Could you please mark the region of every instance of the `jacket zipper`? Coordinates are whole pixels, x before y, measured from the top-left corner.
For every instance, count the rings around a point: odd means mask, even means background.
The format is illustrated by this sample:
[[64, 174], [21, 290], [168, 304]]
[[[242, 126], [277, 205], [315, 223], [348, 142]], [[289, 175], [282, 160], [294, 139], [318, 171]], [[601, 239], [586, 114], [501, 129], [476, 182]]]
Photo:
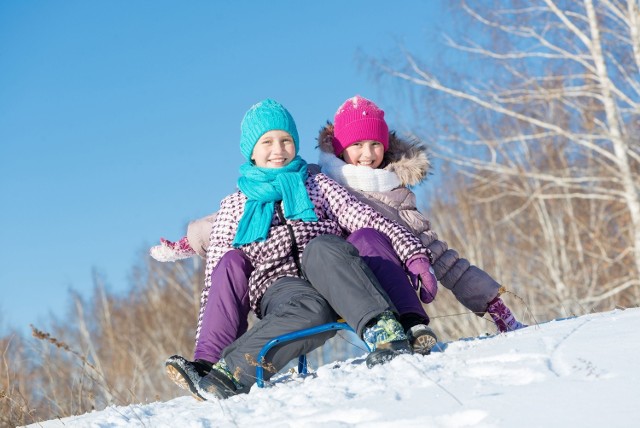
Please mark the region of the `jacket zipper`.
[[287, 227], [292, 243], [292, 255], [300, 277], [306, 279], [302, 269], [300, 261], [299, 250], [292, 226], [288, 223], [287, 223], [283, 213], [281, 203], [277, 201], [276, 206], [276, 211], [279, 221], [283, 223]]

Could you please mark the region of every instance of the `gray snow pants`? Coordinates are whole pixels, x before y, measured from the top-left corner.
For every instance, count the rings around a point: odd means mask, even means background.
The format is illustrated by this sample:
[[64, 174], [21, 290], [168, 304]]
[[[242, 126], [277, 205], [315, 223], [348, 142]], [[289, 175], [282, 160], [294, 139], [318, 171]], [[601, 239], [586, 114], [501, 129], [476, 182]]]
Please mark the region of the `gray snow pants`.
[[[255, 382], [257, 355], [267, 342], [280, 335], [334, 321], [340, 316], [360, 335], [368, 322], [386, 310], [395, 310], [374, 275], [359, 255], [355, 247], [338, 236], [324, 235], [313, 239], [305, 248], [302, 259], [302, 269], [308, 281], [300, 278], [286, 277], [276, 280], [266, 291], [261, 302], [262, 319], [243, 335], [225, 349], [222, 356], [232, 372], [237, 375], [241, 383], [248, 387]], [[337, 332], [330, 331], [274, 347], [266, 356], [264, 375], [266, 380], [280, 370], [291, 360], [320, 346]]]

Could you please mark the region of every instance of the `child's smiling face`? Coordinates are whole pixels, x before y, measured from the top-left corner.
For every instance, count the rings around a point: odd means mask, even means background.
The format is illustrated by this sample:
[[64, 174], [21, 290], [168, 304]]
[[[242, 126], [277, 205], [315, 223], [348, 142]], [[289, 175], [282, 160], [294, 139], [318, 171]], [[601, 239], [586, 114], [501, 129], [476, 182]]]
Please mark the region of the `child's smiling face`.
[[280, 168], [285, 166], [293, 160], [296, 154], [294, 139], [288, 132], [280, 130], [271, 130], [262, 135], [254, 147], [251, 158], [256, 166], [264, 168]]
[[363, 166], [373, 168], [378, 168], [382, 163], [384, 155], [384, 146], [380, 142], [373, 140], [363, 140], [355, 143], [345, 148], [342, 154], [342, 158], [346, 163], [358, 166]]

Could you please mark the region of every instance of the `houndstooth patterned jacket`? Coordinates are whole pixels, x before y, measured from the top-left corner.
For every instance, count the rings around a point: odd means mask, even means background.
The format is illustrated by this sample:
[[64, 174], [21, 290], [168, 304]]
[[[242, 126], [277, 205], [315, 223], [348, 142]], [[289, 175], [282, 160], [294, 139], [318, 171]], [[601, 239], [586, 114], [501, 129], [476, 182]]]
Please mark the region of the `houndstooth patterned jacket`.
[[[427, 255], [427, 250], [416, 236], [400, 225], [387, 219], [367, 205], [359, 201], [343, 187], [323, 173], [308, 176], [305, 185], [319, 220], [315, 222], [306, 222], [298, 220], [285, 220], [292, 228], [300, 257], [309, 242], [317, 236], [331, 234], [346, 237], [352, 232], [367, 227], [377, 229], [389, 237], [400, 259], [404, 262], [417, 253]], [[292, 248], [293, 243], [287, 226], [274, 214], [270, 231], [266, 241], [256, 242], [240, 247], [250, 260], [254, 269], [249, 281], [249, 293], [251, 309], [260, 317], [260, 301], [268, 287], [281, 277], [300, 277], [293, 255]], [[212, 227], [209, 246], [206, 257], [205, 286], [202, 292], [200, 314], [198, 322], [198, 334], [211, 285], [211, 275], [214, 268], [225, 253], [233, 248], [232, 243], [248, 197], [238, 191], [224, 198]]]

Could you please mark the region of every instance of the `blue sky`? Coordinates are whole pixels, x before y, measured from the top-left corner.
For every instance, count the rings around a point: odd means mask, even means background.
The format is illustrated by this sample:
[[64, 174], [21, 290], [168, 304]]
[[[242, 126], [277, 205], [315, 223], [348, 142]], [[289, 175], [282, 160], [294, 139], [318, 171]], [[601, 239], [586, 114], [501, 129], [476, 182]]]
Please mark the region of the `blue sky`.
[[363, 63], [361, 54], [380, 58], [394, 54], [400, 42], [427, 60], [445, 18], [446, 0], [364, 1], [331, 0], [320, 2], [288, 1], [97, 1], [0, 1], [0, 238], [0, 334], [12, 327], [27, 333], [30, 322], [45, 327], [50, 314], [61, 316], [68, 307], [70, 289], [88, 297], [93, 286], [92, 270], [101, 273], [109, 289], [117, 291], [129, 289], [131, 269], [161, 236], [176, 240], [183, 235], [188, 221], [215, 211], [221, 198], [234, 190], [238, 167], [243, 160], [238, 149], [240, 119], [251, 104], [269, 96], [286, 105], [296, 120], [301, 138], [301, 155], [310, 161], [316, 161], [315, 135], [345, 99], [356, 93], [375, 100], [385, 109], [392, 128], [407, 114], [406, 107], [394, 101], [393, 88], [379, 86]]

